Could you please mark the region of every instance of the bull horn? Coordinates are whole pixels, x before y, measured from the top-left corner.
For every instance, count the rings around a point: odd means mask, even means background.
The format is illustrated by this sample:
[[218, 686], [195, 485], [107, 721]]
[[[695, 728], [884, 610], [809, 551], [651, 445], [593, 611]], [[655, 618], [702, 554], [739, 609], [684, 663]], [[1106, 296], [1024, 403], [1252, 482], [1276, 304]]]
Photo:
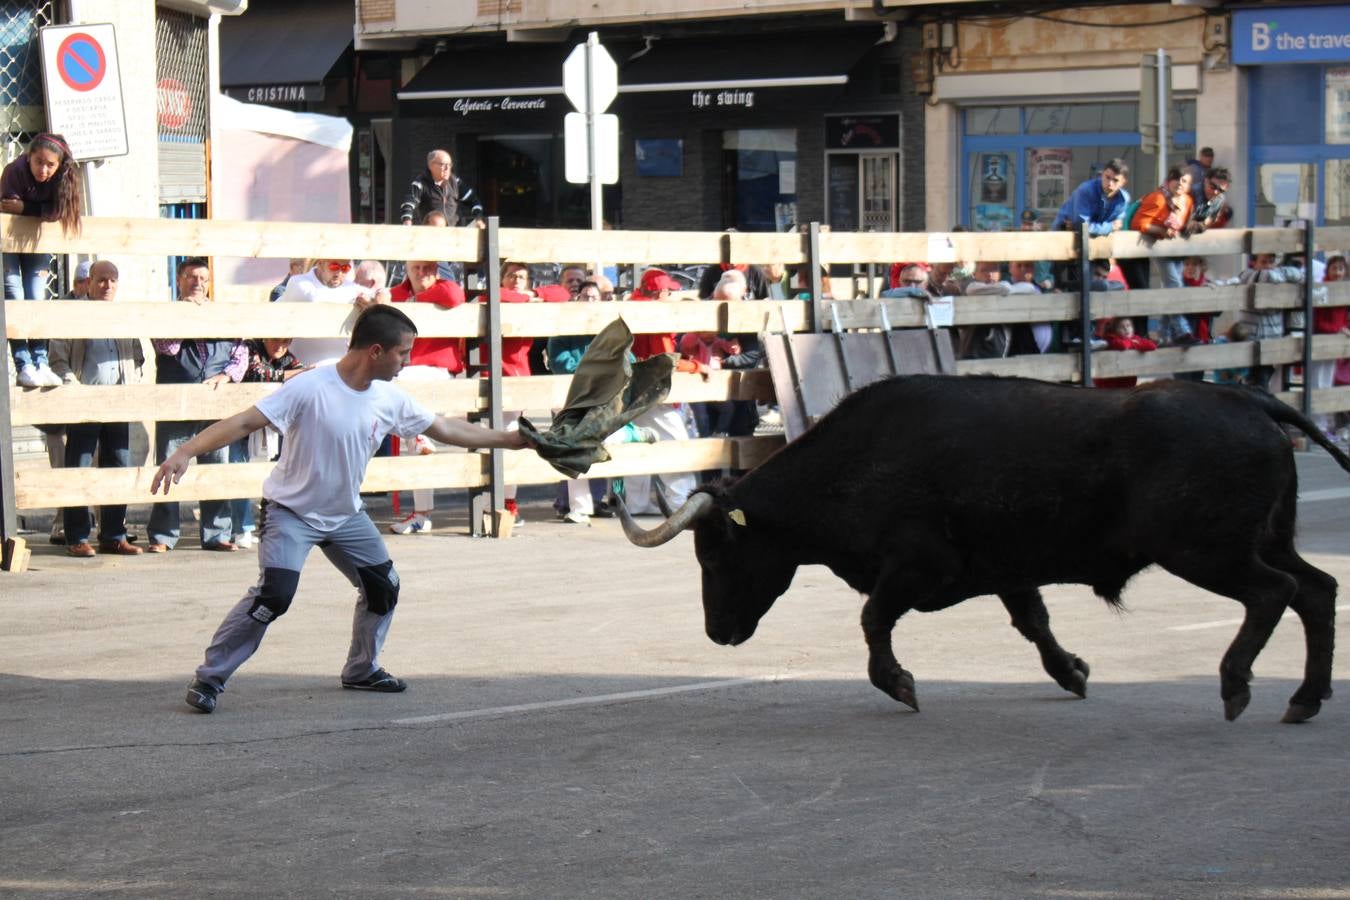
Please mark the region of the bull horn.
[[649, 530], [643, 528], [637, 524], [622, 499], [616, 496], [617, 510], [625, 534], [631, 542], [640, 547], [652, 548], [664, 544], [689, 527], [712, 507], [715, 498], [705, 493], [698, 493], [692, 497], [661, 524]]

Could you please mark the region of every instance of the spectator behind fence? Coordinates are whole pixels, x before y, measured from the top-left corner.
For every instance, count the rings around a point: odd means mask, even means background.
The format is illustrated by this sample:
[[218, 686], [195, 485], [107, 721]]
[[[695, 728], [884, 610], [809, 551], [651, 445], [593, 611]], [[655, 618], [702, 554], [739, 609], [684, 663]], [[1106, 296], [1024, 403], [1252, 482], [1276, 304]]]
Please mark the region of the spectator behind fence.
[[[36, 427], [42, 432], [50, 466], [54, 468], [64, 467], [66, 426], [62, 424], [37, 424]], [[73, 300], [83, 300], [88, 298], [88, 291], [92, 261], [86, 260], [79, 263], [73, 273], [71, 288], [64, 299]], [[64, 528], [64, 517], [58, 513], [53, 519], [50, 534], [50, 543], [57, 545], [65, 545]], [[64, 375], [52, 366], [52, 370], [60, 379]]]
[[283, 295], [291, 278], [305, 272], [310, 266], [310, 260], [303, 258], [290, 258], [289, 263], [289, 269], [287, 275], [276, 285], [270, 290], [269, 301], [276, 302]]
[[894, 284], [889, 288], [881, 292], [881, 297], [890, 299], [907, 298], [921, 299], [926, 301], [932, 297], [929, 287], [929, 270], [917, 263], [911, 263], [902, 266], [893, 279]]
[[[1316, 306], [1313, 311], [1313, 333], [1318, 334], [1337, 334], [1350, 337], [1350, 309], [1344, 306]], [[1310, 387], [1314, 390], [1334, 387], [1336, 370], [1346, 361], [1341, 359], [1313, 360], [1309, 374]], [[1350, 274], [1345, 256], [1338, 255], [1327, 258], [1324, 282], [1344, 282]], [[1333, 415], [1318, 412], [1312, 418], [1330, 439], [1336, 440]]]
[[[745, 299], [767, 299], [769, 295], [769, 284], [764, 272], [759, 266], [743, 264], [730, 265], [724, 264], [707, 266], [700, 277], [698, 295], [701, 299], [710, 299], [717, 284], [725, 272], [733, 269], [741, 272], [745, 276], [747, 287]], [[678, 291], [678, 285], [673, 289]]]
[[[1119, 317], [1106, 320], [1103, 330], [1103, 337], [1109, 349], [1118, 351], [1131, 350], [1150, 352], [1156, 350], [1158, 346], [1153, 340], [1135, 334], [1132, 320], [1128, 317]], [[1108, 378], [1093, 378], [1093, 385], [1098, 388], [1131, 388], [1137, 385], [1137, 376], [1131, 375]]]
[[1212, 147], [1201, 147], [1196, 157], [1186, 161], [1185, 166], [1191, 177], [1189, 190], [1193, 203], [1193, 208], [1198, 208], [1205, 199], [1204, 182], [1206, 177], [1214, 165], [1214, 151]]
[[[52, 370], [67, 384], [102, 385], [126, 385], [140, 383], [143, 374], [144, 356], [140, 340], [131, 338], [94, 338], [88, 339], [53, 340], [50, 345]], [[85, 468], [93, 465], [96, 451], [99, 468], [125, 468], [130, 466], [130, 422], [76, 423], [68, 426], [64, 460], [66, 468]], [[143, 550], [128, 541], [125, 523], [126, 504], [109, 504], [99, 509], [98, 553], [121, 555], [139, 555]], [[66, 508], [62, 513], [68, 556], [92, 558], [96, 552], [90, 542], [92, 519], [87, 506]], [[88, 279], [88, 302], [113, 302], [116, 298], [119, 274], [117, 267], [110, 261], [102, 260], [93, 264]]]
[[1187, 234], [1198, 234], [1210, 228], [1220, 228], [1226, 226], [1231, 219], [1233, 211], [1226, 201], [1226, 194], [1231, 182], [1229, 169], [1221, 167], [1217, 167], [1208, 171], [1200, 187], [1199, 198], [1187, 226]]
[[[1055, 290], [1054, 264], [1046, 259], [1034, 262], [1033, 276], [1032, 281], [1041, 292], [1049, 292]], [[1024, 232], [1039, 232], [1044, 230], [1039, 214], [1036, 210], [1029, 208], [1022, 210], [1020, 230]]]
[[[502, 264], [500, 272], [501, 303], [541, 302], [565, 302], [571, 299], [567, 289], [559, 285], [544, 285], [535, 290], [531, 289], [529, 266], [523, 263], [507, 261]], [[503, 338], [501, 370], [504, 377], [525, 377], [531, 374], [529, 356], [534, 338]], [[517, 529], [523, 525], [517, 500], [517, 486], [509, 483], [505, 488], [505, 509], [514, 518]], [[503, 411], [504, 430], [517, 431], [521, 409]], [[486, 344], [480, 344], [480, 355], [486, 371], [489, 362]]]
[[1129, 192], [1125, 189], [1128, 179], [1128, 166], [1119, 158], [1113, 158], [1104, 165], [1098, 177], [1089, 179], [1078, 186], [1058, 211], [1052, 225], [1052, 230], [1066, 229], [1076, 231], [1084, 223], [1089, 224], [1089, 233], [1095, 236], [1107, 235], [1124, 227], [1123, 216], [1130, 199]]
[[[1217, 345], [1246, 342], [1252, 340], [1253, 328], [1247, 323], [1239, 321], [1232, 323], [1225, 333], [1215, 336], [1211, 342]], [[1214, 379], [1216, 383], [1227, 384], [1254, 384], [1251, 369], [1247, 367], [1235, 367], [1237, 368], [1219, 369], [1214, 371]]]
[[[248, 364], [248, 349], [243, 340], [232, 338], [209, 338], [205, 339], [151, 339], [156, 355], [156, 382], [163, 384], [206, 384], [216, 386], [241, 382]], [[200, 532], [202, 549], [232, 552], [238, 549], [233, 541], [230, 500], [201, 500], [200, 505]], [[175, 501], [153, 505], [148, 527], [150, 542], [146, 549], [153, 553], [163, 553], [173, 549], [180, 538], [180, 504]], [[204, 258], [190, 258], [182, 261], [177, 268], [177, 301], [200, 304], [208, 301], [210, 271]], [[162, 463], [209, 425], [210, 421], [162, 421], [156, 425], [156, 463]], [[229, 462], [229, 447], [223, 447], [197, 457], [198, 464]]]
[[[79, 169], [62, 135], [41, 132], [31, 142], [27, 151], [8, 164], [0, 175], [0, 213], [36, 217], [45, 222], [60, 222], [63, 234], [80, 230], [82, 189]], [[44, 253], [5, 253], [3, 257], [4, 295], [5, 300], [46, 300], [51, 255]], [[63, 380], [50, 369], [47, 340], [17, 339], [10, 342], [16, 370], [16, 384], [22, 388], [59, 386]]]
[[404, 226], [425, 222], [429, 212], [439, 212], [444, 216], [446, 223], [455, 226], [471, 224], [484, 229], [483, 208], [474, 190], [453, 173], [453, 159], [446, 150], [436, 149], [427, 154], [427, 169], [413, 180], [401, 208], [400, 216]]
[[[464, 372], [466, 351], [464, 338], [418, 337], [414, 342], [408, 363], [399, 374], [397, 380], [400, 384], [434, 382], [443, 383]], [[439, 264], [435, 261], [408, 261], [405, 266], [407, 277], [389, 293], [394, 303], [416, 302], [433, 304], [442, 309], [452, 309], [463, 304], [466, 299], [462, 287], [455, 282], [439, 277]], [[429, 533], [432, 529], [431, 515], [434, 508], [434, 488], [413, 490], [413, 511], [388, 527], [394, 535]], [[436, 451], [436, 446], [428, 436], [419, 434], [412, 439], [400, 442], [403, 455], [430, 455]]]
[[[246, 342], [249, 350], [249, 363], [243, 381], [247, 383], [282, 383], [314, 367], [304, 365], [290, 350], [291, 338], [267, 338], [263, 339], [252, 339]], [[249, 461], [269, 461], [276, 458], [280, 449], [279, 433], [270, 425], [253, 433], [247, 440]]]
[[[697, 485], [694, 476], [687, 472], [626, 476], [623, 485], [628, 509], [635, 514], [660, 513], [660, 507], [652, 501], [652, 478], [657, 480], [656, 489], [661, 491], [671, 509], [680, 508]], [[634, 420], [638, 426], [653, 429], [661, 440], [688, 440], [691, 436], [682, 412], [677, 404], [664, 404], [653, 407]], [[645, 270], [630, 300], [637, 302], [667, 300], [679, 285], [660, 268]], [[632, 348], [635, 358], [640, 361], [661, 353], [676, 352], [675, 336], [671, 334], [636, 334]], [[676, 371], [707, 372], [707, 367], [690, 360], [681, 360]], [[715, 273], [709, 292], [721, 277], [721, 269], [710, 267]]]
[[[1130, 223], [1132, 229], [1155, 239], [1170, 240], [1184, 235], [1193, 207], [1190, 191], [1190, 173], [1187, 169], [1173, 166], [1168, 172], [1165, 183], [1141, 199]], [[1197, 343], [1190, 321], [1184, 314], [1165, 314], [1160, 317], [1161, 343], [1187, 347]], [[1185, 286], [1182, 280], [1183, 258], [1174, 256], [1158, 256], [1156, 260], [1163, 289], [1179, 288]], [[1147, 289], [1149, 285], [1149, 259], [1145, 257], [1126, 261], [1122, 266], [1132, 289]]]
[[[290, 278], [285, 291], [277, 302], [332, 303], [352, 306], [347, 322], [353, 322], [357, 314], [366, 306], [380, 299], [379, 289], [362, 286], [349, 279], [353, 269], [351, 261], [344, 259], [316, 259], [313, 269]], [[292, 343], [292, 351], [308, 365], [319, 366], [333, 364], [346, 353], [349, 338], [340, 336], [324, 338], [295, 338]], [[349, 330], [345, 322], [342, 330]]]
[[[560, 520], [570, 524], [589, 525], [591, 517], [610, 518], [614, 513], [601, 502], [605, 493], [606, 481], [602, 479], [575, 478], [564, 481], [560, 503], [555, 503]], [[592, 335], [551, 336], [547, 342], [549, 370], [554, 375], [569, 375], [574, 373], [593, 339]], [[641, 442], [652, 443], [658, 438], [654, 431], [629, 423], [604, 440], [606, 444]], [[579, 285], [574, 302], [601, 302], [602, 290], [594, 279], [586, 279]]]
[[[1275, 253], [1256, 254], [1252, 259], [1251, 265], [1235, 278], [1214, 282], [1218, 284], [1291, 283], [1302, 283], [1304, 275], [1302, 267], [1277, 265]], [[1239, 312], [1241, 322], [1246, 325], [1252, 340], [1261, 341], [1283, 337], [1285, 333], [1285, 310], [1281, 308], [1253, 308]], [[1246, 382], [1266, 390], [1276, 390], [1279, 386], [1275, 379], [1276, 370], [1274, 366], [1258, 365], [1252, 367], [1246, 377]]]

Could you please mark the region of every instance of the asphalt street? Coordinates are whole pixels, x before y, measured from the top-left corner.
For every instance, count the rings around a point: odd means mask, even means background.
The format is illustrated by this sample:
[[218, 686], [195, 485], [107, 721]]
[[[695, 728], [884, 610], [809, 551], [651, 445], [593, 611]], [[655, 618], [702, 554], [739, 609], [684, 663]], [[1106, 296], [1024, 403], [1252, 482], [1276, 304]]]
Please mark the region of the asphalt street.
[[[613, 520], [587, 528], [553, 522], [542, 494], [527, 506], [528, 525], [508, 541], [468, 539], [461, 527], [388, 540], [404, 589], [383, 662], [412, 685], [404, 695], [372, 695], [339, 689], [354, 592], [318, 554], [312, 555], [295, 602], [208, 717], [186, 707], [182, 690], [221, 616], [257, 575], [252, 551], [225, 556], [183, 547], [163, 557], [72, 559], [40, 541], [28, 574], [0, 576], [0, 897], [805, 897], [1350, 897], [1350, 710], [1345, 650], [1336, 663], [1336, 697], [1307, 725], [1278, 723], [1301, 672], [1304, 646], [1297, 620], [1285, 620], [1256, 664], [1252, 704], [1235, 724], [1223, 720], [1216, 668], [1242, 613], [1237, 605], [1152, 569], [1130, 584], [1120, 613], [1075, 586], [1045, 591], [1058, 638], [1093, 667], [1086, 701], [1056, 688], [993, 597], [902, 620], [894, 633], [898, 658], [916, 675], [922, 713], [909, 712], [867, 683], [857, 596], [825, 569], [804, 569], [744, 647], [720, 648], [705, 638], [691, 538], [646, 551], [629, 545]], [[1313, 563], [1350, 582], [1350, 478], [1321, 453], [1302, 454], [1301, 548]], [[1338, 635], [1347, 647], [1344, 593]]]

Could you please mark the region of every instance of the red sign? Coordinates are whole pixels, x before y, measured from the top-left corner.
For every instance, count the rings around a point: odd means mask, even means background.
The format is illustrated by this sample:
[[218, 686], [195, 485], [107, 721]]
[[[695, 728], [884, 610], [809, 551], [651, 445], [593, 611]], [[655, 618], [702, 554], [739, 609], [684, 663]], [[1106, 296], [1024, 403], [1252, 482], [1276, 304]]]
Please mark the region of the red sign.
[[177, 80], [167, 78], [159, 81], [157, 87], [157, 111], [159, 124], [169, 130], [180, 130], [189, 121], [192, 111], [192, 101], [188, 90]]
[[101, 83], [107, 71], [107, 63], [103, 48], [91, 35], [82, 32], [73, 34], [65, 38], [58, 48], [56, 56], [57, 68], [62, 81], [73, 90], [83, 92], [93, 90]]

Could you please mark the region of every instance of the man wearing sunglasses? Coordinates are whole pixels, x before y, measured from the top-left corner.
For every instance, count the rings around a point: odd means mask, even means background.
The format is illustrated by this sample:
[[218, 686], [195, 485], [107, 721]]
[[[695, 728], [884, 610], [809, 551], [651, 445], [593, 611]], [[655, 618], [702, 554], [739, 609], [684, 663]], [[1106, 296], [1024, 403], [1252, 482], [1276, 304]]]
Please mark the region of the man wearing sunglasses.
[[364, 286], [355, 281], [353, 262], [348, 259], [318, 259], [311, 270], [291, 278], [277, 302], [324, 303], [342, 304], [349, 308], [349, 313], [340, 328], [335, 325], [335, 336], [322, 338], [295, 338], [292, 342], [292, 353], [306, 365], [320, 366], [333, 364], [347, 352], [351, 327], [362, 309], [374, 302], [388, 302], [388, 291], [383, 286], [373, 287]]

